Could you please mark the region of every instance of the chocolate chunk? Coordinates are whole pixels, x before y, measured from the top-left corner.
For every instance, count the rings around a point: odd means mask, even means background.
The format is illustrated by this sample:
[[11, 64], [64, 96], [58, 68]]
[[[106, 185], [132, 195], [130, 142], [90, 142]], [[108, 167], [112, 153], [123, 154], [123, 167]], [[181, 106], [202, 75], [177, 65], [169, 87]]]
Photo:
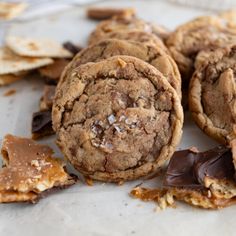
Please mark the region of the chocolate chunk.
[[232, 155], [231, 150], [223, 146], [220, 146], [205, 152], [201, 153], [201, 157], [195, 165], [194, 168], [195, 176], [196, 174], [199, 183], [204, 184], [204, 179], [207, 175], [207, 177], [212, 177], [218, 179], [222, 179], [233, 180], [234, 173], [235, 171], [234, 169]]
[[164, 181], [164, 185], [171, 187], [199, 188], [205, 188], [204, 183], [205, 177], [211, 177], [216, 179], [220, 179], [233, 180], [235, 171], [234, 169], [231, 150], [223, 146], [219, 146], [207, 151], [200, 153], [196, 153], [189, 150], [184, 150], [176, 152], [175, 153], [170, 161]]
[[32, 138], [34, 139], [38, 139], [43, 137], [46, 136], [54, 134], [52, 127], [51, 111], [40, 111], [42, 112], [37, 112], [33, 113], [32, 126]]
[[194, 167], [195, 163], [199, 158], [199, 153], [192, 152], [191, 150], [181, 150], [183, 151], [178, 151], [174, 153], [173, 157], [172, 157], [168, 166], [167, 172], [165, 177], [165, 181], [164, 185], [175, 187], [183, 187], [181, 186], [192, 188], [202, 188], [201, 183], [200, 185], [194, 173]]
[[64, 43], [63, 42], [63, 47], [69, 51], [73, 54], [75, 55], [82, 50], [82, 47], [76, 45], [68, 41]]

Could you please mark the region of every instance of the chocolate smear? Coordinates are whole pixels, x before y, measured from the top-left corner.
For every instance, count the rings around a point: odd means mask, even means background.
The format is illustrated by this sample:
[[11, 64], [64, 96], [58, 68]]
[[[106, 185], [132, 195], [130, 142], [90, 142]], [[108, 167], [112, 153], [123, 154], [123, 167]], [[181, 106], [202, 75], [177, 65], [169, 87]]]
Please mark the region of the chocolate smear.
[[174, 187], [197, 188], [205, 188], [204, 183], [205, 177], [209, 177], [217, 179], [233, 180], [235, 171], [234, 169], [232, 155], [231, 150], [223, 146], [219, 146], [204, 152], [199, 152], [197, 153], [190, 150], [184, 150], [175, 152], [169, 163], [165, 177], [164, 181], [164, 185], [168, 187]]

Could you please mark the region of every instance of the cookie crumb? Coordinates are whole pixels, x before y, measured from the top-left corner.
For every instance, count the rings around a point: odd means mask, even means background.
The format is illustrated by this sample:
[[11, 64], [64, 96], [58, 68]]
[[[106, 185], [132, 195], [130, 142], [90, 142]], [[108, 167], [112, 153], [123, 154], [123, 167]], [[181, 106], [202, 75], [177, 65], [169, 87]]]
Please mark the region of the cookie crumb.
[[86, 176], [85, 181], [88, 186], [93, 186], [94, 184], [93, 180], [91, 178], [87, 177]]
[[117, 183], [119, 185], [117, 186], [122, 186], [124, 184], [124, 180], [123, 182], [122, 180]]
[[3, 94], [5, 95], [3, 96], [11, 96], [15, 94], [16, 92], [16, 90], [15, 89], [11, 89], [9, 90]]

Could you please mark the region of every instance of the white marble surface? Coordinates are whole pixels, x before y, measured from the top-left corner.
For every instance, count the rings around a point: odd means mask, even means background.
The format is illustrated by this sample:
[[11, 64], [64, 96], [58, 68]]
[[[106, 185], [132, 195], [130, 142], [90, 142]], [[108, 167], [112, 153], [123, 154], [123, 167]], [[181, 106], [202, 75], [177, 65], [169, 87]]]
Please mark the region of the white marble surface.
[[[209, 211], [196, 209], [179, 203], [177, 209], [168, 209], [162, 212], [154, 212], [155, 204], [142, 202], [138, 200], [131, 199], [128, 194], [132, 187], [144, 181], [138, 180], [119, 186], [111, 184], [95, 183], [94, 187], [89, 187], [80, 182], [80, 183], [68, 189], [49, 196], [35, 205], [17, 204], [0, 205], [0, 236], [60, 236], [67, 235], [72, 236], [83, 235], [108, 236], [113, 235], [117, 236], [130, 235], [161, 235], [165, 236], [174, 235], [208, 236], [235, 235], [235, 206], [218, 211]], [[37, 111], [39, 98], [41, 94], [42, 82], [37, 78], [28, 78], [15, 84], [0, 89], [0, 105], [1, 109], [0, 124], [0, 139], [7, 133], [12, 133], [16, 135], [29, 136], [31, 115], [33, 111]], [[59, 41], [71, 40], [85, 46], [87, 37], [96, 23], [86, 20], [84, 7], [74, 7], [53, 15], [34, 19], [29, 21], [14, 23], [7, 30], [8, 35], [19, 35], [35, 37], [46, 37], [53, 38]], [[172, 29], [178, 25], [196, 16], [207, 13], [206, 11], [178, 6], [162, 1], [134, 1], [114, 1], [102, 4], [113, 6], [132, 6], [136, 7], [139, 15], [144, 18], [167, 26]], [[187, 114], [184, 129], [184, 134], [179, 149], [195, 145], [202, 150], [214, 146], [215, 142], [210, 139], [198, 129]], [[144, 182], [143, 186], [158, 186], [157, 178]], [[11, 88], [18, 90], [15, 95], [8, 97], [2, 95]], [[53, 137], [42, 141], [55, 147]], [[56, 155], [62, 156], [57, 150]]]

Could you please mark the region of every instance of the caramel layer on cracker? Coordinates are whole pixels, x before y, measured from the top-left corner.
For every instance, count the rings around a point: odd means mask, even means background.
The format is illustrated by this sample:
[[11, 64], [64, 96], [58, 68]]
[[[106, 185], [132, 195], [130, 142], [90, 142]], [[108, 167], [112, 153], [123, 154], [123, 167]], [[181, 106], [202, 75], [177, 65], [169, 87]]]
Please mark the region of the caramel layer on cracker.
[[21, 138], [11, 135], [6, 135], [4, 139], [1, 152], [4, 160], [4, 166], [0, 171], [0, 202], [11, 202], [26, 201], [35, 202], [44, 191], [57, 187], [63, 187], [75, 183], [75, 179], [68, 174], [64, 169], [65, 163], [58, 159], [52, 157], [53, 151], [49, 146], [36, 144], [33, 140], [25, 138]]

